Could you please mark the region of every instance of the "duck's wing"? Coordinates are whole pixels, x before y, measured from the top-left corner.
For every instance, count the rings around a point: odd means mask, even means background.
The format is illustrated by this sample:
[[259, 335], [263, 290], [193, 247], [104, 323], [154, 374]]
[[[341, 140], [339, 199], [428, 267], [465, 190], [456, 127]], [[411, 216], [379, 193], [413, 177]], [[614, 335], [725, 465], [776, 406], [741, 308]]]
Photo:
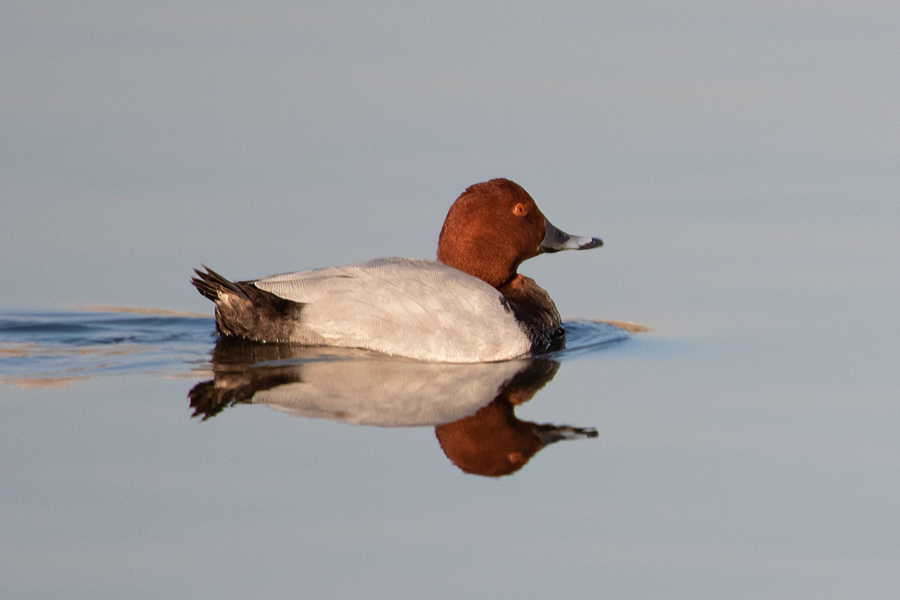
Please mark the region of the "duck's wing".
[[258, 288], [295, 302], [310, 303], [335, 294], [381, 286], [388, 282], [412, 284], [435, 264], [431, 261], [416, 261], [400, 258], [387, 258], [337, 267], [330, 267], [275, 275], [250, 282]]

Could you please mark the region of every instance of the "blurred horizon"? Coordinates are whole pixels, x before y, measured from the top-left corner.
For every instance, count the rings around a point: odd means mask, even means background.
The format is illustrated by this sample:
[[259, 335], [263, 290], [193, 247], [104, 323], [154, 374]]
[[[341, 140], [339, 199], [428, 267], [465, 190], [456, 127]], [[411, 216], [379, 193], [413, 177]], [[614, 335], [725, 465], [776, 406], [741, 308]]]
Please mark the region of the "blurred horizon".
[[[613, 314], [588, 314], [578, 305], [574, 316], [624, 318], [621, 299], [635, 291], [634, 278], [655, 267], [652, 255], [639, 263], [629, 257], [660, 249], [653, 239], [632, 237], [638, 230], [675, 238], [669, 223], [708, 223], [713, 238], [742, 225], [831, 229], [841, 238], [873, 227], [879, 239], [892, 236], [900, 219], [899, 55], [894, 50], [900, 9], [888, 2], [684, 3], [466, 3], [449, 6], [367, 3], [159, 3], [132, 5], [83, 1], [60, 5], [43, 1], [0, 8], [0, 159], [0, 235], [2, 308], [68, 308], [96, 304], [196, 311], [210, 310], [188, 283], [192, 268], [204, 264], [239, 279], [391, 256], [432, 258], [445, 211], [465, 186], [494, 177], [509, 177], [525, 187], [550, 219], [565, 231], [604, 238], [606, 247], [588, 256], [541, 257], [521, 269], [555, 291], [571, 284], [572, 275], [591, 281]], [[691, 252], [674, 239], [666, 248], [691, 260]], [[654, 284], [662, 291], [685, 283], [666, 278]]]

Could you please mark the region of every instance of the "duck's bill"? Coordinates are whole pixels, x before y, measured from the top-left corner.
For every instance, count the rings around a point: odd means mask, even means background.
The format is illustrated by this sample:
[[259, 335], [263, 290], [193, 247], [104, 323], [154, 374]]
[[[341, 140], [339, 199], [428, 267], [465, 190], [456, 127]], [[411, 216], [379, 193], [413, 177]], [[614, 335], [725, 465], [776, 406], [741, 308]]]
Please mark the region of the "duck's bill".
[[581, 250], [599, 247], [604, 244], [600, 238], [583, 237], [571, 235], [560, 230], [554, 226], [545, 218], [545, 227], [546, 231], [545, 236], [540, 246], [540, 250], [545, 253], [551, 253], [566, 250]]
[[534, 431], [542, 443], [542, 447], [558, 441], [591, 438], [599, 437], [596, 429], [592, 427], [585, 428], [568, 426], [558, 426], [550, 424], [534, 425]]

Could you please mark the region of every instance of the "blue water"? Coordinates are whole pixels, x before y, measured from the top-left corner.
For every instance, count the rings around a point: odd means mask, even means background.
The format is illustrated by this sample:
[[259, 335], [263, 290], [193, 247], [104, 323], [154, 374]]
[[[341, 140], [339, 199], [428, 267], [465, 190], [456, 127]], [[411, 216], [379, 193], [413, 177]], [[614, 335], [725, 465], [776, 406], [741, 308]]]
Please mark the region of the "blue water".
[[95, 312], [7, 312], [0, 313], [0, 378], [9, 382], [17, 379], [52, 380], [57, 378], [152, 372], [162, 373], [183, 371], [203, 364], [206, 360], [214, 323], [211, 318]]
[[[810, 307], [806, 292], [775, 297], [781, 314], [804, 315], [797, 322], [749, 320], [704, 321], [679, 333], [652, 331], [628, 335], [601, 323], [568, 320], [568, 348], [536, 359], [484, 365], [431, 365], [360, 351], [216, 342], [211, 317], [98, 312], [5, 312], [0, 315], [0, 506], [0, 594], [3, 598], [454, 597], [581, 595], [598, 585], [615, 597], [703, 597], [890, 598], [897, 588], [900, 529], [896, 513], [900, 451], [896, 375], [885, 367], [890, 342], [872, 328], [866, 337], [851, 338], [834, 320], [845, 309], [834, 294]], [[718, 297], [706, 293], [693, 301], [703, 315], [713, 314]], [[880, 346], [860, 370], [858, 348]], [[801, 335], [807, 321], [828, 324], [811, 336]], [[887, 300], [867, 319], [891, 314]]]

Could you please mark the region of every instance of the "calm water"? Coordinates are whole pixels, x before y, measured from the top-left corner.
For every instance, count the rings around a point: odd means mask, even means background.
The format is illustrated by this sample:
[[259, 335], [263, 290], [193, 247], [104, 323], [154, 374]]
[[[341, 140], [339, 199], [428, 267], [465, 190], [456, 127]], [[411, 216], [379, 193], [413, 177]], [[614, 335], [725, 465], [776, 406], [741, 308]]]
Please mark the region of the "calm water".
[[890, 598], [900, 587], [900, 527], [896, 512], [900, 482], [896, 378], [820, 372], [799, 354], [789, 331], [710, 328], [670, 335], [655, 330], [632, 334], [592, 322], [570, 322], [569, 349], [537, 360], [483, 365], [428, 365], [371, 354], [215, 343], [210, 317], [98, 312], [6, 312], [0, 315], [2, 482], [0, 589], [3, 598], [153, 598], [540, 597], [566, 595], [624, 598]]
[[[0, 600], [242, 599], [607, 598], [618, 600], [894, 600], [900, 597], [900, 105], [897, 2], [677, 2], [431, 3], [112, 3], [6, 2], [0, 18]], [[571, 322], [570, 349], [540, 360], [469, 366], [424, 365], [365, 354], [215, 344], [211, 306], [189, 283], [192, 268], [205, 264], [234, 279], [397, 256], [432, 259], [446, 211], [466, 185], [507, 176], [528, 190], [549, 220], [567, 232], [603, 238], [603, 249], [533, 258], [520, 269], [550, 293], [565, 318], [628, 320], [650, 327], [629, 337], [589, 321]], [[178, 310], [142, 314], [78, 309], [100, 305]]]

